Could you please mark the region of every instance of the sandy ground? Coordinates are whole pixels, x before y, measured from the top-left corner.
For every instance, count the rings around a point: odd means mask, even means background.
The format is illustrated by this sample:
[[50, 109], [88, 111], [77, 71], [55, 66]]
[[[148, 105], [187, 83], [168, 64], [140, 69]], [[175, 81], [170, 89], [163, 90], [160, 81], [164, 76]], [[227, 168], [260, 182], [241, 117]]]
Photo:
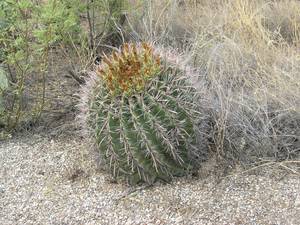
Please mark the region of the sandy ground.
[[44, 225], [49, 224], [65, 225], [76, 224], [148, 224], [210, 224], [215, 225], [226, 224], [300, 225], [300, 176], [283, 170], [279, 172], [268, 168], [263, 168], [256, 172], [239, 174], [239, 170], [235, 170], [235, 175], [221, 178], [215, 174], [215, 166], [208, 163], [204, 166], [198, 178], [180, 178], [169, 184], [156, 184], [152, 187], [130, 187], [125, 184], [113, 183], [105, 172], [96, 168], [87, 144], [79, 138], [53, 139], [32, 134], [30, 137], [16, 138], [0, 144], [0, 224], [6, 225], [13, 224], [40, 224]]

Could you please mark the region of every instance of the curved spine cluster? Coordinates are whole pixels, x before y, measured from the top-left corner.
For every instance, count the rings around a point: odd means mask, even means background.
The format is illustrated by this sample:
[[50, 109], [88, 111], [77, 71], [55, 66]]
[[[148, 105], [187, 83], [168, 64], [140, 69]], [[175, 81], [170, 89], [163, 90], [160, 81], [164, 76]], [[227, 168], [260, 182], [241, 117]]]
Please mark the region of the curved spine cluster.
[[149, 80], [159, 72], [161, 66], [160, 63], [160, 57], [153, 54], [153, 48], [149, 45], [147, 43], [143, 43], [140, 47], [135, 44], [130, 44], [126, 43], [119, 51], [114, 51], [110, 57], [104, 55], [103, 62], [98, 69], [97, 72], [102, 78], [106, 82], [107, 86], [110, 91], [112, 95], [116, 95], [124, 93], [128, 95], [134, 92], [138, 92], [142, 90], [148, 80]]

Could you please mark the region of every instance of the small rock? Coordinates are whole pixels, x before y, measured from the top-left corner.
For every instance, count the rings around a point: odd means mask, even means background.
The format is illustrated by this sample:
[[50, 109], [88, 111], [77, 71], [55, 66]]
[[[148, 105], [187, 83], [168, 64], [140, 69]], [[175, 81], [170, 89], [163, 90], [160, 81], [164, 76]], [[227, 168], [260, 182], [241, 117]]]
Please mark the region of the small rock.
[[3, 194], [5, 192], [4, 187], [0, 186], [0, 194]]
[[300, 208], [300, 195], [298, 195], [295, 200], [295, 206]]

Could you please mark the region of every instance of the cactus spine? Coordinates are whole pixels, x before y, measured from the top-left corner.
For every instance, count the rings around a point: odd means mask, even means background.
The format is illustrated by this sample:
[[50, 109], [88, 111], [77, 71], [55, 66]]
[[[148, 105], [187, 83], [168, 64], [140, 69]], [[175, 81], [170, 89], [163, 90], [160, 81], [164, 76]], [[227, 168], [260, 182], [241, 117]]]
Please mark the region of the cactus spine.
[[168, 180], [174, 176], [184, 175], [192, 166], [190, 156], [195, 138], [194, 126], [197, 115], [197, 108], [195, 101], [196, 92], [190, 85], [183, 71], [178, 67], [170, 65], [167, 59], [155, 51], [153, 47], [145, 43], [140, 45], [130, 44], [125, 44], [118, 52], [114, 52], [111, 56], [105, 56], [95, 75], [94, 82], [88, 91], [88, 97], [85, 96], [86, 101], [84, 105], [85, 109], [86, 123], [104, 159], [114, 178], [124, 177], [135, 183], [141, 181], [151, 183], [158, 179]]

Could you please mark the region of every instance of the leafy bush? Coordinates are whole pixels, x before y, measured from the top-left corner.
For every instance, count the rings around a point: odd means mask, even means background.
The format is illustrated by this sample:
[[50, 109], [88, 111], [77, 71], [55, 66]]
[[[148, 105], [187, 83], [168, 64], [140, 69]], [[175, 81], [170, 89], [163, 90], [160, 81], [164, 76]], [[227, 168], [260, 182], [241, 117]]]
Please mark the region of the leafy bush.
[[145, 43], [143, 45], [125, 44], [121, 50], [115, 52], [109, 57], [105, 56], [96, 73], [92, 75], [82, 95], [81, 111], [86, 124], [114, 178], [125, 177], [132, 183], [143, 181], [151, 183], [158, 179], [168, 180], [174, 176], [183, 175], [194, 166], [196, 135], [195, 125], [199, 120], [199, 107], [196, 103], [197, 94], [187, 77], [188, 70], [179, 64], [174, 64], [178, 56], [174, 55], [166, 55], [165, 51], [160, 51]]
[[[51, 84], [48, 71], [49, 67], [50, 59], [59, 55], [63, 55], [68, 61], [66, 62], [71, 69], [66, 70], [78, 81], [82, 81], [81, 72], [87, 69], [91, 64], [104, 38], [114, 33], [113, 27], [117, 25], [126, 1], [105, 0], [101, 1], [61, 0], [35, 1], [37, 0], [4, 0], [0, 2], [0, 60], [8, 73], [10, 88], [4, 95], [4, 109], [1, 119], [4, 123], [7, 130], [13, 130], [20, 125], [31, 124], [38, 120], [47, 105], [47, 87]], [[104, 22], [101, 26], [97, 20]], [[60, 89], [59, 87], [52, 88]]]
[[23, 0], [23, 1], [8, 1], [2, 1], [0, 7], [0, 19], [4, 25], [1, 26], [0, 39], [0, 45], [2, 50], [1, 54], [3, 62], [9, 74], [10, 88], [8, 93], [6, 93], [5, 98], [4, 121], [6, 121], [6, 125], [9, 130], [14, 128], [21, 121], [26, 120], [27, 117], [34, 117], [34, 113], [36, 116], [42, 107], [43, 100], [38, 100], [31, 106], [32, 110], [27, 111], [26, 98], [30, 98], [27, 92], [27, 83], [32, 77], [32, 72], [43, 70], [44, 52], [38, 52], [32, 42], [32, 36], [31, 32], [35, 26], [34, 20], [32, 17], [32, 13], [35, 9], [34, 4], [30, 1]]

